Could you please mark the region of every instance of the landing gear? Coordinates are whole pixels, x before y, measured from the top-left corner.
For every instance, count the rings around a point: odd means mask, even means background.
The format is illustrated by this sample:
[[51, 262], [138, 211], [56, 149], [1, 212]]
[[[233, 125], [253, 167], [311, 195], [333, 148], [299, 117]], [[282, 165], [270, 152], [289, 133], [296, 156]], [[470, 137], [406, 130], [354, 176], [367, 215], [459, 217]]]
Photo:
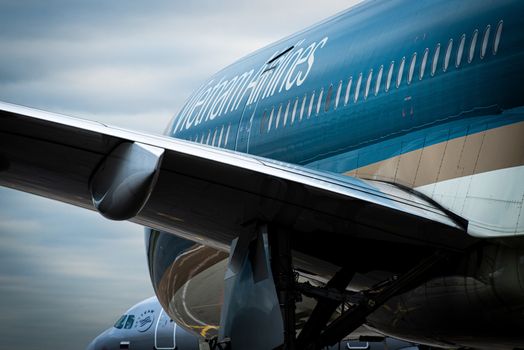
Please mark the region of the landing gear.
[[[355, 274], [350, 266], [342, 267], [323, 288], [315, 287], [307, 283], [299, 283], [295, 281], [292, 264], [291, 243], [290, 233], [280, 231], [274, 232], [269, 231], [269, 238], [271, 253], [271, 264], [284, 324], [284, 345], [278, 349], [289, 350], [299, 349], [318, 350], [334, 345], [363, 324], [367, 316], [376, 310], [392, 297], [419, 284], [427, 276], [429, 271], [446, 257], [444, 253], [437, 251], [432, 255], [419, 263], [407, 272], [380, 283], [368, 290], [357, 293], [346, 292], [346, 289]], [[301, 330], [299, 335], [295, 339], [295, 302], [299, 299], [301, 294], [317, 299], [317, 304], [306, 323]], [[350, 305], [338, 318], [328, 324], [336, 309], [340, 307], [344, 309], [346, 305]]]
[[[223, 339], [222, 341], [218, 341], [218, 337], [214, 337], [207, 342], [207, 346], [208, 346], [206, 350], [231, 350], [230, 342], [230, 338]], [[201, 346], [201, 350], [203, 350], [202, 348]]]
[[349, 284], [355, 273], [350, 268], [344, 267], [340, 269], [326, 285], [324, 289], [315, 290], [319, 292], [326, 292], [331, 291], [337, 293], [330, 296], [325, 293], [314, 293], [315, 287], [303, 285], [297, 285], [298, 289], [305, 295], [317, 298], [318, 302], [310, 317], [304, 326], [297, 340], [298, 348], [303, 349], [315, 349], [321, 347], [320, 336], [324, 328], [339, 305], [345, 301], [344, 292], [346, 288]]
[[344, 312], [336, 319], [324, 328], [319, 338], [319, 345], [318, 349], [323, 346], [333, 345], [345, 336], [354, 331], [365, 322], [366, 317], [376, 310], [392, 297], [418, 285], [421, 281], [426, 276], [430, 269], [445, 258], [445, 254], [437, 250], [433, 255], [427, 258], [422, 261], [409, 271], [398, 277], [393, 278], [380, 284], [374, 288], [357, 294], [349, 295], [348, 300], [351, 304], [350, 308]]
[[296, 335], [295, 322], [295, 304], [300, 295], [296, 289], [295, 284], [295, 276], [292, 263], [291, 242], [291, 237], [288, 231], [277, 232], [270, 231], [269, 235], [269, 240], [271, 255], [271, 266], [274, 280], [283, 320], [284, 344], [277, 349], [288, 350], [302, 349], [295, 346]]
[[[258, 225], [254, 230], [234, 241], [232, 245], [226, 278], [224, 305], [222, 312], [220, 334], [221, 344], [228, 344], [232, 350], [247, 348], [254, 349], [303, 350], [318, 350], [334, 345], [363, 324], [368, 316], [394, 296], [417, 286], [430, 276], [432, 268], [447, 257], [443, 252], [437, 251], [406, 272], [382, 282], [365, 291], [349, 293], [346, 289], [356, 273], [351, 266], [343, 266], [324, 287], [317, 287], [307, 283], [299, 283], [293, 268], [291, 233], [280, 229], [265, 225]], [[303, 295], [317, 299], [317, 304], [297, 337], [295, 313], [296, 303]], [[339, 307], [342, 311], [339, 317], [330, 322], [335, 312]], [[225, 350], [216, 343], [215, 349]], [[231, 342], [224, 341], [229, 337]]]

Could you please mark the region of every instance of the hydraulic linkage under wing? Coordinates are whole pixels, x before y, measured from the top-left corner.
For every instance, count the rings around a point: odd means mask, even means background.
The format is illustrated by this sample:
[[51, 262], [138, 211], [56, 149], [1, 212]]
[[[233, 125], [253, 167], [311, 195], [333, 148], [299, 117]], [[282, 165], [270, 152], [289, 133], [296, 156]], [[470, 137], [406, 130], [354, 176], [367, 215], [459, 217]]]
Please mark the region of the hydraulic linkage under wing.
[[[447, 256], [444, 252], [437, 250], [434, 254], [426, 258], [401, 276], [396, 276], [379, 284], [367, 291], [356, 293], [350, 293], [342, 291], [338, 294], [329, 290], [330, 286], [341, 279], [339, 275], [346, 276], [350, 274], [343, 268], [329, 281], [325, 288], [319, 288], [313, 287], [308, 284], [301, 284], [296, 287], [305, 295], [316, 297], [320, 300], [297, 340], [300, 349], [320, 349], [326, 346], [333, 345], [355, 330], [365, 322], [366, 317], [376, 310], [392, 297], [418, 285], [427, 277], [432, 267], [444, 260]], [[346, 302], [352, 305], [338, 317], [326, 326], [328, 320], [338, 306]], [[348, 285], [349, 281], [344, 288]]]
[[[272, 226], [257, 225], [252, 235], [242, 236], [235, 240], [231, 250], [226, 279], [226, 287], [220, 327], [220, 341], [226, 341], [232, 350], [244, 349], [247, 345], [250, 349], [268, 349], [291, 350], [299, 349], [316, 350], [335, 344], [362, 325], [368, 316], [394, 296], [417, 286], [429, 278], [433, 267], [448, 257], [444, 251], [435, 250], [433, 254], [419, 262], [408, 271], [378, 284], [368, 290], [360, 292], [348, 292], [346, 289], [355, 274], [351, 266], [342, 267], [324, 287], [315, 287], [308, 283], [298, 283], [292, 262], [292, 242], [290, 233]], [[296, 336], [295, 304], [301, 294], [317, 299], [317, 304], [297, 338]], [[350, 305], [339, 317], [329, 323], [338, 307]]]

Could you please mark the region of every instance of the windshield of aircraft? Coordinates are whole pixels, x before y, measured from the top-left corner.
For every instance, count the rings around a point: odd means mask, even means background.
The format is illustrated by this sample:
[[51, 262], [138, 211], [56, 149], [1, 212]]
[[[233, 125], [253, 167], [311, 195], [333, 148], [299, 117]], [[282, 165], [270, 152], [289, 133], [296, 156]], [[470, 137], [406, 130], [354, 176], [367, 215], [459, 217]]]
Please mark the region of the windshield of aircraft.
[[127, 315], [124, 315], [122, 316], [118, 319], [114, 325], [115, 328], [120, 329], [123, 327], [124, 323], [125, 320]]
[[124, 328], [127, 329], [131, 329], [131, 328], [133, 325], [135, 316], [133, 315], [129, 315], [126, 321]]
[[124, 328], [125, 329], [131, 329], [134, 323], [135, 317], [134, 315], [124, 315], [120, 317], [114, 325], [115, 328], [120, 329]]

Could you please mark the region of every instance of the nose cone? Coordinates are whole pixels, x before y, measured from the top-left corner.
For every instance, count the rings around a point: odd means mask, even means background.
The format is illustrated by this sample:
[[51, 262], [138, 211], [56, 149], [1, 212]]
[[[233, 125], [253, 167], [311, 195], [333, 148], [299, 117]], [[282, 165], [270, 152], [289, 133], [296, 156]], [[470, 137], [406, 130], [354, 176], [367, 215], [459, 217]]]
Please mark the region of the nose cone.
[[96, 346], [97, 339], [95, 338], [86, 348], [86, 350], [95, 350], [97, 349]]
[[108, 329], [96, 337], [86, 348], [86, 350], [107, 350], [109, 349], [106, 343], [108, 342], [108, 335], [112, 329]]

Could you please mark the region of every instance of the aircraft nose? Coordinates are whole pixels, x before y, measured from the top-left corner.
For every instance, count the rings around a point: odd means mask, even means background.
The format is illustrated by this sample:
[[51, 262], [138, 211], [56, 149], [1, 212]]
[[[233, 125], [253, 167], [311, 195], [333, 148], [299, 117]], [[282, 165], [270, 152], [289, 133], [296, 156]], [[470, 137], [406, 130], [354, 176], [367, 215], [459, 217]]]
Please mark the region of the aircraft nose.
[[105, 341], [101, 340], [101, 335], [99, 335], [99, 336], [92, 340], [86, 348], [86, 350], [107, 350], [107, 347], [104, 346], [104, 342]]
[[96, 343], [96, 339], [92, 341], [91, 342], [87, 347], [86, 350], [96, 350], [96, 346], [95, 348]]
[[110, 346], [111, 338], [111, 334], [110, 336], [111, 329], [108, 329], [102, 333], [92, 340], [86, 348], [86, 350], [108, 350], [113, 347]]

